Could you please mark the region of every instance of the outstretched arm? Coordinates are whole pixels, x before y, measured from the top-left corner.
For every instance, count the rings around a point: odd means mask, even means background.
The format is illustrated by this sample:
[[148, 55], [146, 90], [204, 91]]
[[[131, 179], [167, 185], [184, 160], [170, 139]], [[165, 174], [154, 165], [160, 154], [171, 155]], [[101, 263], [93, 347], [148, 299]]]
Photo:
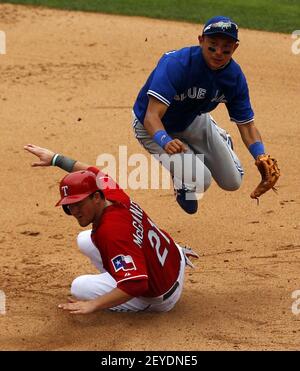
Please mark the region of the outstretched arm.
[[280, 170], [278, 167], [276, 159], [270, 157], [270, 155], [266, 154], [264, 146], [262, 142], [261, 136], [253, 121], [247, 124], [238, 125], [239, 130], [243, 141], [249, 151], [255, 159], [255, 163], [261, 175], [261, 180], [249, 197], [257, 199], [266, 192], [271, 189], [276, 190], [275, 186], [280, 176]]
[[[48, 149], [44, 148], [32, 144], [28, 144], [24, 146], [24, 150], [29, 151], [27, 152], [31, 153], [37, 157], [39, 161], [36, 161], [31, 164], [32, 167], [40, 167], [53, 166], [52, 161], [56, 155], [56, 160], [63, 160], [61, 157], [65, 157], [64, 158], [67, 162], [69, 165], [67, 170], [63, 167], [61, 167], [67, 171], [72, 172], [83, 170], [85, 170], [91, 166], [87, 164], [67, 158], [67, 157], [62, 156], [59, 158], [56, 153]], [[56, 166], [60, 166], [56, 162]]]

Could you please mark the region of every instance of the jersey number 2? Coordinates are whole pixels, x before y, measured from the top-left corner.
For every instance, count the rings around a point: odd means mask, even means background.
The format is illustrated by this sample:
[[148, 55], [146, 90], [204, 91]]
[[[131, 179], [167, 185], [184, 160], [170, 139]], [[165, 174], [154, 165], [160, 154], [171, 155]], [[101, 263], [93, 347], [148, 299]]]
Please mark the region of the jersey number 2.
[[160, 236], [161, 236], [166, 240], [168, 244], [170, 244], [170, 240], [163, 232], [159, 230], [155, 224], [148, 218], [148, 221], [153, 228], [155, 228], [155, 230], [149, 230], [148, 234], [148, 238], [152, 248], [154, 248], [156, 251], [157, 256], [161, 266], [164, 266], [165, 261], [168, 254], [168, 250], [165, 248], [161, 248], [161, 241]]

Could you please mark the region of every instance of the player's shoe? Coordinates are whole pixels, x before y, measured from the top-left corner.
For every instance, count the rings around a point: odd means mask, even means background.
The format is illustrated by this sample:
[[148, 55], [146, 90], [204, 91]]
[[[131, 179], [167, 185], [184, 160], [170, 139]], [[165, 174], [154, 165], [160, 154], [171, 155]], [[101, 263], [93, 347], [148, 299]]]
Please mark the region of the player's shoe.
[[198, 201], [196, 195], [196, 193], [185, 188], [181, 188], [183, 189], [174, 189], [175, 194], [177, 202], [184, 211], [189, 214], [193, 214], [197, 212], [198, 208]]

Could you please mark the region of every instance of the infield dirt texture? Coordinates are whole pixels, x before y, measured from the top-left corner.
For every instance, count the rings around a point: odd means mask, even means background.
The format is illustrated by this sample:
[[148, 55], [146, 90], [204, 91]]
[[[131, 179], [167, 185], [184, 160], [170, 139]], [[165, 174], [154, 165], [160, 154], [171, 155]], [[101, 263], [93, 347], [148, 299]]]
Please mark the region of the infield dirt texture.
[[163, 314], [123, 314], [101, 312], [92, 315], [75, 317], [57, 310], [57, 304], [66, 301], [71, 281], [78, 275], [96, 272], [78, 250], [75, 241], [80, 229], [76, 222], [54, 206], [59, 197], [58, 182], [64, 174], [60, 169], [30, 169], [33, 157], [23, 151], [23, 144], [32, 143], [52, 149], [94, 165], [99, 154], [108, 153], [118, 156], [119, 145], [128, 145], [128, 155], [140, 152], [146, 154], [134, 138], [131, 127], [131, 107], [141, 86], [163, 52], [195, 44], [202, 25], [88, 13], [41, 9], [1, 4], [0, 29], [6, 32], [8, 53], [0, 56], [0, 126], [1, 190], [0, 237], [0, 289], [5, 292], [7, 299], [7, 315], [0, 315], [0, 349], [43, 350], [135, 350], [300, 349], [300, 315], [292, 314], [292, 293], [300, 288], [300, 186], [298, 161], [300, 157], [299, 136], [299, 94], [300, 56], [291, 52], [291, 35], [240, 30], [241, 44], [234, 57], [241, 64], [248, 79], [257, 125], [263, 136], [267, 151], [277, 159], [282, 172], [278, 196], [271, 191], [262, 197], [259, 206], [248, 196], [260, 179], [251, 157], [241, 141], [235, 125], [229, 121], [225, 107], [220, 107], [212, 114], [219, 124], [232, 134], [236, 148], [245, 168], [244, 182], [240, 190], [233, 193], [223, 191], [213, 184], [200, 204], [199, 212], [193, 216], [186, 215], [177, 205], [171, 191], [163, 190], [127, 191], [162, 228], [166, 229], [177, 241], [189, 244], [201, 255], [195, 270], [188, 270], [183, 296], [173, 311]]

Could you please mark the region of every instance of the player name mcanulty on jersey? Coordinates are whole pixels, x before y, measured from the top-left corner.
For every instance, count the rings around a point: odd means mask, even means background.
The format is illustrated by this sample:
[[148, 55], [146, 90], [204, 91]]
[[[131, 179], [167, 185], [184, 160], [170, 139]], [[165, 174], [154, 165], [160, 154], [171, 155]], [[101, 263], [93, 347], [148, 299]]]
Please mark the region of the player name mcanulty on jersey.
[[133, 241], [138, 247], [142, 248], [143, 240], [144, 236], [143, 217], [143, 210], [136, 203], [131, 200], [130, 201], [130, 206], [129, 210], [132, 216], [133, 221], [132, 222], [133, 227], [135, 232], [133, 234]]

